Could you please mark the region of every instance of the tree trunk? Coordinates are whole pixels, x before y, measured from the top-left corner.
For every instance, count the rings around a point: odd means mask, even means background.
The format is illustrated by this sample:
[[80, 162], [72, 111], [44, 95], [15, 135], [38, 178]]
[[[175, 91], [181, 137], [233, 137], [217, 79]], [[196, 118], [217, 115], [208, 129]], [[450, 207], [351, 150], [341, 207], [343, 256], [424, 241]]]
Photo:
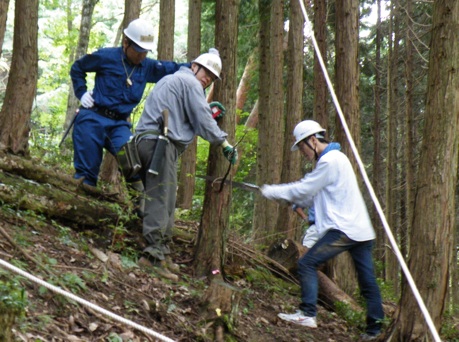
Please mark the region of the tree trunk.
[[[382, 39], [381, 18], [381, 0], [377, 0], [377, 16], [375, 46], [375, 69], [374, 102], [373, 137], [374, 144], [372, 181], [373, 186], [378, 199], [383, 199], [384, 192], [383, 177], [383, 162], [381, 145], [382, 141], [381, 134], [383, 122], [381, 118], [381, 99], [382, 93], [381, 74], [379, 66], [381, 65], [381, 43]], [[374, 254], [376, 260], [384, 260], [384, 249], [385, 233], [381, 223], [381, 220], [374, 205], [370, 210], [372, 222], [376, 232], [376, 246]], [[385, 274], [378, 275], [384, 279]]]
[[[359, 86], [358, 57], [358, 36], [359, 0], [344, 0], [336, 2], [336, 40], [335, 44], [336, 56], [335, 66], [336, 72], [336, 90], [338, 99], [351, 133], [357, 147], [359, 148], [360, 135]], [[327, 275], [343, 289], [346, 293], [350, 294], [354, 293], [357, 288], [356, 275], [350, 255], [347, 253], [342, 253], [337, 257], [328, 262], [328, 271]], [[342, 151], [346, 154], [354, 165], [355, 170], [357, 166], [339, 118], [337, 118], [336, 129], [336, 140], [342, 144]]]
[[8, 151], [20, 155], [29, 155], [28, 146], [32, 105], [35, 97], [38, 68], [38, 48], [37, 44], [38, 34], [38, 0], [16, 0], [15, 5], [14, 36], [13, 45], [13, 54], [10, 72], [4, 101], [2, 109], [0, 113], [0, 151]]
[[[121, 178], [120, 174], [118, 170], [118, 163], [115, 157], [109, 153], [105, 153], [101, 167], [99, 176], [100, 180], [104, 181], [112, 185], [120, 191], [121, 182]], [[141, 6], [141, 0], [135, 0], [133, 1], [129, 0], [125, 0], [125, 11], [122, 25], [125, 29], [132, 20], [139, 18], [140, 14]]]
[[7, 18], [8, 14], [9, 2], [11, 0], [5, 0], [0, 2], [0, 56], [1, 58], [3, 44], [6, 28]]
[[[283, 155], [284, 135], [283, 80], [283, 0], [259, 0], [260, 25], [259, 104], [259, 135], [257, 151], [257, 184], [264, 184], [281, 183], [281, 168]], [[278, 204], [259, 195], [255, 200], [253, 224], [253, 230], [254, 238], [262, 244], [268, 244], [274, 239], [277, 232]]]
[[158, 60], [172, 60], [174, 56], [174, 41], [175, 19], [175, 0], [160, 0], [160, 21], [159, 26], [158, 49]]
[[[258, 53], [258, 48], [255, 48], [248, 58], [245, 66], [244, 71], [238, 86], [236, 96], [236, 109], [239, 111], [243, 111], [244, 106], [246, 102], [247, 97], [250, 87], [253, 74], [257, 65], [256, 61], [256, 57]], [[239, 114], [237, 122], [239, 124]]]
[[[231, 198], [231, 187], [223, 187], [222, 192], [215, 192], [210, 183], [206, 182], [205, 196], [201, 221], [195, 253], [194, 265], [196, 276], [209, 275], [215, 270], [223, 271], [226, 237], [224, 233], [228, 228]], [[228, 141], [233, 142], [235, 136], [236, 66], [237, 29], [239, 5], [239, 1], [216, 0], [216, 39], [215, 46], [219, 50], [223, 65], [222, 80], [214, 85], [214, 99], [224, 103], [226, 107], [226, 115], [219, 123], [222, 129], [228, 133]], [[207, 174], [214, 177], [223, 175], [228, 169], [228, 162], [222, 153], [220, 146], [211, 146], [208, 161]]]
[[[90, 31], [92, 26], [92, 17], [95, 7], [99, 0], [84, 0], [81, 15], [80, 29], [79, 32], [80, 32], [76, 49], [74, 55], [70, 57], [69, 62], [69, 66], [76, 60], [80, 58], [87, 53], [90, 35]], [[66, 116], [63, 129], [66, 130], [70, 125], [75, 114], [75, 112], [79, 105], [79, 101], [74, 94], [73, 84], [70, 80], [69, 85], [69, 93], [67, 103], [67, 107]], [[69, 25], [68, 29], [73, 31], [73, 28]]]
[[[285, 121], [286, 125], [285, 129], [286, 135], [291, 135], [296, 125], [302, 120], [303, 70], [303, 57], [304, 45], [303, 32], [304, 20], [298, 0], [290, 3], [290, 24], [288, 36], [287, 67], [287, 113]], [[292, 153], [290, 139], [285, 139], [283, 146], [283, 159], [281, 179], [281, 183], [287, 183], [301, 179], [301, 153]], [[286, 206], [281, 205], [277, 223], [278, 231], [285, 233], [287, 237], [298, 241], [303, 234], [302, 227], [303, 220], [295, 213]]]
[[[449, 275], [454, 254], [455, 204], [455, 191], [457, 182], [459, 113], [459, 76], [456, 72], [459, 68], [459, 36], [457, 28], [459, 24], [459, 2], [452, 0], [440, 0], [433, 3], [433, 21], [429, 65], [424, 137], [420, 161], [415, 200], [413, 227], [411, 234], [411, 244], [408, 265], [437, 330], [440, 328], [442, 315], [445, 309], [445, 303], [449, 282]], [[399, 314], [391, 336], [393, 341], [431, 341], [427, 326], [409, 287], [403, 283]]]
[[[196, 137], [188, 147], [181, 157], [180, 169], [178, 179], [177, 207], [185, 209], [190, 209], [192, 206], [192, 202], [195, 186], [196, 160], [197, 140]], [[201, 35], [200, 31], [201, 27], [201, 14], [202, 4], [201, 0], [189, 0], [189, 13], [188, 17], [189, 27], [188, 25], [187, 58], [190, 62], [200, 54], [201, 39]]]
[[[388, 141], [386, 162], [386, 214], [389, 226], [391, 227], [395, 237], [398, 237], [399, 230], [397, 210], [398, 195], [397, 192], [397, 177], [398, 173], [396, 153], [399, 146], [397, 136], [397, 127], [396, 123], [398, 107], [397, 102], [397, 77], [399, 76], [397, 72], [398, 58], [398, 40], [395, 39], [389, 43], [388, 76], [388, 108], [387, 141]], [[399, 280], [399, 267], [395, 255], [390, 246], [389, 240], [385, 236], [385, 268], [386, 280], [393, 284], [394, 291], [397, 295], [400, 291]], [[390, 20], [390, 34], [398, 37], [397, 26], [397, 21], [398, 11], [394, 3]]]
[[[328, 90], [324, 75], [316, 52], [314, 52], [314, 106], [314, 110], [313, 111], [315, 120], [320, 123], [322, 127], [328, 130], [328, 113], [327, 102]], [[327, 7], [327, 0], [321, 0], [317, 1], [314, 1], [314, 33], [323, 60], [325, 65], [327, 64]]]

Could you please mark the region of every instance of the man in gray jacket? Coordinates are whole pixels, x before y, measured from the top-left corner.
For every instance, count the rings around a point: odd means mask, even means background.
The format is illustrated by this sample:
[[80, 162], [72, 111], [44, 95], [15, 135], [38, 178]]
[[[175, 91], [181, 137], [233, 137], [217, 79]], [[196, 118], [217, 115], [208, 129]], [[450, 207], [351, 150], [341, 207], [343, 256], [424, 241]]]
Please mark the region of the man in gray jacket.
[[[202, 54], [192, 62], [191, 69], [183, 67], [173, 75], [166, 76], [158, 82], [147, 98], [143, 112], [136, 128], [136, 133], [142, 135], [138, 148], [142, 166], [140, 173], [145, 189], [145, 215], [143, 219], [143, 235], [147, 243], [144, 253], [150, 262], [165, 272], [174, 272], [178, 270], [178, 266], [172, 262], [168, 243], [172, 237], [177, 185], [177, 168], [179, 156], [193, 140], [196, 135], [200, 136], [212, 144], [222, 145], [224, 156], [233, 164], [237, 161], [237, 150], [226, 141], [227, 134], [220, 129], [213, 117], [211, 108], [206, 100], [204, 90], [219, 78], [222, 64], [217, 49], [210, 49], [208, 53]], [[156, 148], [159, 144], [158, 133], [163, 131], [163, 118], [162, 113], [166, 108], [169, 112], [168, 125], [168, 142], [165, 147], [165, 151], [157, 170], [157, 175], [148, 171]]]

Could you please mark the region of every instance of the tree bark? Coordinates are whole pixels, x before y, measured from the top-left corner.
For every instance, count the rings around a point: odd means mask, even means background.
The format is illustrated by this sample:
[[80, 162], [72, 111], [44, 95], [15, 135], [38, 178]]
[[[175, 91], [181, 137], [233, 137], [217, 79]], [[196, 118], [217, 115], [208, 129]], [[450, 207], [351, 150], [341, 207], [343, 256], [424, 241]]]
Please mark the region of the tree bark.
[[[81, 15], [80, 29], [79, 32], [80, 32], [76, 49], [74, 55], [70, 57], [69, 62], [69, 66], [76, 60], [80, 58], [87, 53], [88, 46], [90, 37], [90, 33], [92, 25], [92, 17], [95, 7], [99, 0], [84, 0]], [[79, 105], [79, 101], [75, 96], [72, 82], [70, 80], [69, 85], [69, 93], [68, 97], [67, 106], [66, 116], [63, 129], [65, 131], [70, 125], [75, 114], [75, 112]], [[70, 23], [69, 25], [69, 33], [73, 28]]]
[[[336, 7], [336, 38], [335, 47], [336, 53], [335, 68], [336, 76], [336, 93], [347, 124], [358, 149], [360, 146], [360, 123], [359, 100], [358, 43], [359, 0], [343, 0], [335, 3]], [[328, 267], [327, 275], [343, 289], [348, 294], [354, 293], [357, 288], [356, 275], [350, 255], [347, 253], [343, 253], [327, 263]], [[337, 118], [335, 134], [336, 134], [336, 140], [341, 143], [343, 152], [347, 155], [353, 164], [356, 171], [357, 167], [347, 138], [342, 127], [340, 119]]]
[[[214, 99], [226, 105], [226, 116], [218, 122], [220, 126], [228, 135], [228, 141], [233, 142], [235, 135], [236, 73], [237, 27], [240, 0], [231, 1], [223, 0], [217, 0], [216, 7], [216, 39], [215, 46], [219, 50], [223, 67], [221, 75], [222, 80], [214, 85]], [[222, 192], [214, 192], [210, 182], [206, 182], [205, 196], [201, 221], [195, 252], [194, 266], [197, 276], [210, 275], [215, 270], [223, 271], [226, 237], [224, 232], [228, 230], [231, 198], [231, 187], [223, 187]], [[220, 146], [211, 146], [208, 161], [207, 174], [214, 177], [224, 175], [228, 169], [228, 162], [223, 155]]]
[[1, 58], [3, 44], [6, 28], [7, 18], [8, 14], [9, 2], [11, 0], [5, 0], [0, 2], [0, 56]]
[[[424, 137], [421, 153], [415, 200], [413, 227], [411, 234], [411, 245], [408, 265], [415, 282], [438, 331], [440, 327], [449, 283], [449, 277], [455, 249], [454, 243], [455, 213], [455, 191], [457, 182], [459, 113], [459, 76], [456, 71], [459, 67], [459, 36], [457, 28], [459, 24], [459, 2], [452, 0], [440, 0], [433, 3], [433, 21], [430, 49]], [[409, 286], [403, 282], [399, 313], [390, 338], [395, 341], [428, 341], [432, 339]]]
[[[195, 186], [196, 160], [197, 140], [196, 137], [188, 147], [181, 157], [180, 170], [178, 177], [178, 181], [177, 206], [184, 209], [190, 209], [192, 206], [192, 202]], [[188, 23], [189, 21], [187, 44], [187, 57], [188, 61], [192, 61], [194, 59], [200, 54], [201, 38], [201, 14], [202, 4], [201, 0], [189, 0], [189, 8]]]
[[[392, 229], [395, 237], [398, 237], [399, 231], [399, 226], [397, 204], [399, 197], [397, 183], [398, 170], [396, 154], [399, 147], [397, 133], [397, 113], [399, 109], [397, 101], [397, 79], [399, 75], [397, 71], [399, 46], [398, 41], [399, 36], [398, 27], [398, 22], [399, 10], [396, 3], [393, 4], [390, 22], [391, 29], [389, 29], [391, 35], [395, 35], [396, 39], [389, 43], [388, 76], [388, 108], [387, 141], [388, 141], [386, 162], [386, 215], [389, 225]], [[385, 268], [386, 280], [393, 283], [394, 291], [397, 295], [400, 290], [399, 268], [398, 264], [387, 237], [385, 237]]]
[[19, 155], [28, 155], [29, 151], [28, 146], [32, 105], [35, 97], [38, 69], [38, 48], [37, 44], [38, 36], [38, 0], [16, 0], [15, 5], [14, 36], [13, 45], [13, 54], [10, 72], [4, 101], [2, 109], [0, 113], [0, 150], [9, 152]]
[[[381, 43], [382, 39], [381, 18], [381, 0], [377, 0], [377, 18], [376, 27], [375, 50], [375, 68], [374, 103], [373, 136], [374, 145], [373, 150], [374, 150], [372, 166], [373, 166], [372, 181], [377, 197], [382, 201], [384, 193], [384, 186], [382, 181], [383, 173], [383, 158], [381, 158], [382, 152], [382, 146], [381, 130], [382, 132], [381, 105], [382, 88], [381, 77]], [[374, 254], [376, 260], [384, 260], [384, 249], [385, 233], [375, 207], [372, 205], [371, 216], [372, 222], [376, 232], [376, 246]], [[384, 274], [380, 274], [380, 275], [384, 280]]]
[[[314, 52], [314, 107], [313, 114], [316, 121], [320, 123], [322, 127], [328, 130], [328, 110], [327, 102], [328, 90], [324, 75], [317, 56], [317, 52]], [[314, 32], [321, 55], [325, 65], [327, 64], [327, 31], [326, 27], [327, 23], [327, 0], [321, 0], [317, 1], [314, 1]]]
[[[257, 151], [257, 184], [275, 184], [281, 182], [281, 168], [283, 155], [284, 133], [283, 81], [283, 0], [259, 0], [260, 26], [259, 102], [259, 135]], [[278, 204], [258, 195], [255, 200], [253, 222], [253, 238], [263, 244], [268, 244], [274, 240], [277, 233]]]
[[[287, 92], [286, 100], [287, 114], [285, 120], [285, 134], [289, 136], [291, 135], [296, 125], [302, 120], [303, 90], [303, 56], [304, 46], [303, 31], [304, 21], [300, 6], [298, 1], [290, 1], [290, 24], [288, 36], [287, 65]], [[284, 139], [283, 150], [283, 158], [281, 178], [281, 183], [289, 183], [297, 180], [301, 178], [301, 153], [292, 153], [291, 148], [290, 139]], [[296, 213], [286, 206], [280, 206], [278, 220], [276, 225], [279, 232], [285, 233], [287, 237], [295, 240], [299, 240], [303, 233], [302, 228], [302, 221]]]
[[158, 60], [172, 60], [174, 56], [174, 41], [175, 19], [175, 0], [160, 0], [160, 21], [159, 25], [158, 48]]

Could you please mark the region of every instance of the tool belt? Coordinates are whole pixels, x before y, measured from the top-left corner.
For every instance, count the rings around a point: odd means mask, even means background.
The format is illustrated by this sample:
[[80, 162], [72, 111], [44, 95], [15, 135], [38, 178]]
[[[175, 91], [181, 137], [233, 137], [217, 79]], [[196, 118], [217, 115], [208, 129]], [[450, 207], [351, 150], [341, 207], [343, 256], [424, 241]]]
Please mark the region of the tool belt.
[[126, 116], [125, 114], [117, 113], [119, 112], [109, 110], [105, 108], [99, 108], [97, 107], [93, 109], [96, 113], [107, 118], [115, 120], [121, 120], [126, 118]]
[[131, 136], [127, 143], [123, 145], [119, 152], [117, 154], [117, 158], [119, 165], [121, 171], [126, 180], [128, 180], [136, 176], [141, 169], [142, 166], [138, 152], [137, 145], [140, 140], [140, 138], [146, 135], [159, 135], [160, 132], [155, 130], [152, 130]]

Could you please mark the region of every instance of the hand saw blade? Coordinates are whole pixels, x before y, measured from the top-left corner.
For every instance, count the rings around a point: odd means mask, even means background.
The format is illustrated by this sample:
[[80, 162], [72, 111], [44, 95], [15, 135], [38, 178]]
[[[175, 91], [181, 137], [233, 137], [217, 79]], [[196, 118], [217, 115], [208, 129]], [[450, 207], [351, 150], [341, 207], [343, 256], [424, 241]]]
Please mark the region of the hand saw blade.
[[[260, 187], [254, 184], [243, 182], [237, 182], [230, 180], [226, 179], [224, 182], [225, 184], [232, 185], [233, 187], [242, 189], [248, 191], [258, 193], [260, 192]], [[207, 175], [195, 175], [195, 177], [220, 184], [222, 180], [221, 178], [209, 176]]]

